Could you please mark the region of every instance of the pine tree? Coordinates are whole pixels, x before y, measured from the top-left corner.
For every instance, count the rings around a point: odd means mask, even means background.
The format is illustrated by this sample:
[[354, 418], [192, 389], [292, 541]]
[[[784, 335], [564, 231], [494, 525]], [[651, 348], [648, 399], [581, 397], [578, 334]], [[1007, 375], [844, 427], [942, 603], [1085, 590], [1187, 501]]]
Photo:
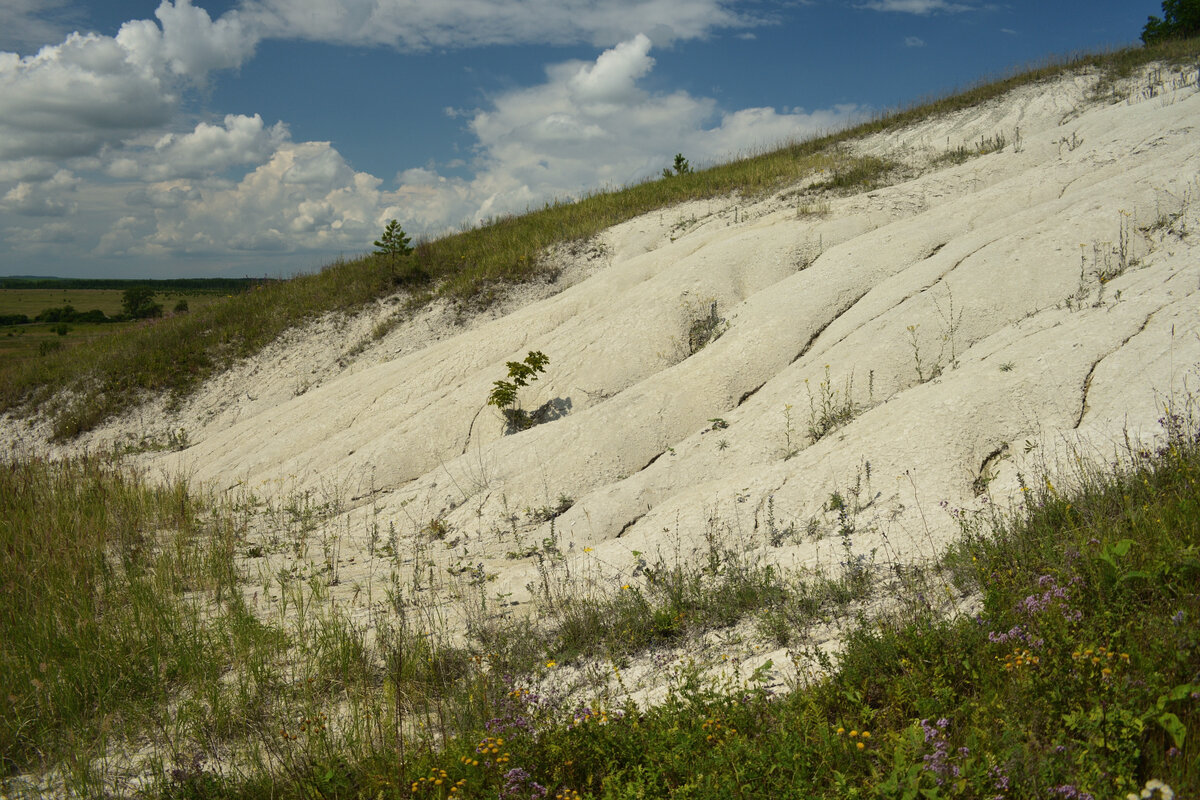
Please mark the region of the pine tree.
[[405, 233], [396, 219], [392, 219], [387, 225], [380, 239], [374, 241], [375, 255], [383, 256], [387, 261], [391, 270], [395, 274], [397, 261], [413, 251], [409, 245], [410, 239]]

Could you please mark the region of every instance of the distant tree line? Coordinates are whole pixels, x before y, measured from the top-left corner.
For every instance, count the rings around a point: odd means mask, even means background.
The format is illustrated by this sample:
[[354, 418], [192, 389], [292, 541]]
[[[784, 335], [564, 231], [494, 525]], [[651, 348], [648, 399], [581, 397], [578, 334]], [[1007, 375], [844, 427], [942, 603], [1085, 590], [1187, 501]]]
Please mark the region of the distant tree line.
[[151, 280], [139, 279], [65, 278], [22, 276], [0, 277], [0, 289], [110, 289], [125, 290], [134, 286], [145, 286], [156, 292], [201, 292], [206, 291], [243, 292], [261, 284], [273, 283], [277, 279], [265, 278], [198, 278]]

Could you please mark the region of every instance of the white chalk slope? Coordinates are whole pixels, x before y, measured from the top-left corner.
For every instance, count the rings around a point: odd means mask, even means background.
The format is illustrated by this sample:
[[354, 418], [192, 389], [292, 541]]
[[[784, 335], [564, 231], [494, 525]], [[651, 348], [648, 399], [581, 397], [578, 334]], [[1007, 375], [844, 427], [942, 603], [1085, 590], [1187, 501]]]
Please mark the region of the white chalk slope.
[[[372, 525], [398, 533], [402, 563], [433, 562], [437, 576], [458, 564], [495, 576], [485, 590], [524, 603], [539, 580], [536, 558], [505, 558], [520, 545], [541, 544], [552, 531], [536, 512], [569, 498], [572, 507], [554, 521], [554, 536], [577, 576], [625, 581], [637, 558], [702, 559], [714, 534], [789, 566], [844, 560], [828, 501], [858, 483], [865, 509], [852, 550], [905, 559], [928, 557], [958, 531], [951, 509], [1019, 499], [1019, 476], [1064, 469], [1064, 455], [1111, 460], [1129, 437], [1152, 442], [1167, 398], [1181, 396], [1200, 359], [1200, 96], [1193, 67], [1150, 70], [1121, 89], [1120, 99], [1092, 100], [1096, 76], [1083, 74], [1022, 88], [997, 102], [857, 142], [852, 150], [902, 161], [914, 177], [868, 193], [820, 202], [793, 192], [754, 202], [733, 198], [655, 212], [604, 233], [592, 272], [568, 288], [494, 319], [414, 343], [391, 338], [365, 362], [297, 395], [310, 364], [264, 369], [261, 387], [249, 371], [235, 393], [277, 398], [192, 424], [193, 446], [161, 462], [202, 482], [277, 498], [297, 492], [338, 499], [344, 509], [328, 526], [338, 533], [338, 592], [350, 602], [372, 571], [387, 573], [391, 560], [369, 554]], [[526, 410], [552, 401], [565, 414], [529, 430], [506, 435], [500, 414], [484, 402], [494, 381], [532, 349], [550, 357], [548, 372], [520, 396]], [[813, 443], [808, 431], [826, 406], [849, 406], [854, 418]], [[1004, 148], [955, 165], [936, 156], [1001, 135]], [[715, 313], [717, 337], [692, 353], [691, 327]]]

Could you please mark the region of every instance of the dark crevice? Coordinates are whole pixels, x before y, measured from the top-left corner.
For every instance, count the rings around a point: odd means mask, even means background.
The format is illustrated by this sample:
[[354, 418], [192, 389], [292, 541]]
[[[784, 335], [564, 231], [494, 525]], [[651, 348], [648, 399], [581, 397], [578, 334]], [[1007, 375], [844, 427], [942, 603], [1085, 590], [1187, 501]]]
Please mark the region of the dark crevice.
[[632, 527], [646, 515], [644, 514], [639, 514], [623, 526], [617, 534], [616, 538], [620, 538]]
[[931, 258], [943, 249], [947, 243], [944, 242], [934, 247], [926, 257], [927, 258]]
[[1074, 424], [1073, 429], [1077, 430], [1081, 425], [1088, 409], [1088, 396], [1094, 373], [1101, 362], [1121, 349], [1133, 338], [1144, 331], [1153, 317], [1155, 312], [1151, 312], [1144, 320], [1138, 329], [1125, 338], [1113, 349], [1096, 360], [1091, 366], [1083, 382], [1081, 404], [1080, 411]]
[[483, 406], [476, 413], [472, 419], [470, 424], [468, 430], [462, 451], [461, 451], [460, 455], [465, 455], [469, 446], [473, 431], [473, 427], [479, 415], [483, 410]]
[[765, 385], [765, 381], [754, 388], [742, 394], [735, 407], [739, 407], [760, 390]]
[[667, 451], [665, 450], [653, 456], [642, 468], [636, 471], [639, 472], [643, 471], [647, 469], [651, 466]]
[[794, 363], [806, 355], [815, 343], [819, 336], [835, 321], [851, 309], [869, 293], [872, 289], [867, 289], [846, 305], [837, 311], [829, 320], [813, 333], [797, 355], [792, 360], [790, 363]]
[[[896, 308], [915, 296], [931, 289], [943, 280], [969, 258], [994, 243], [998, 239], [992, 239], [966, 254], [947, 269], [940, 273], [936, 279], [919, 289], [907, 295], [891, 307]], [[805, 356], [820, 335], [838, 318], [847, 312], [863, 298], [870, 290], [870, 288], [847, 306], [839, 311], [837, 315], [818, 330], [812, 336], [798, 355], [792, 359], [791, 364]], [[839, 342], [844, 340], [862, 327], [861, 325], [846, 334]], [[936, 247], [930, 254], [931, 256], [941, 250], [945, 244]]]
[[1105, 354], [1096, 360], [1091, 366], [1084, 380], [1082, 391], [1081, 408], [1072, 429], [1078, 430], [1089, 407], [1087, 400], [1094, 372], [1097, 367], [1109, 354]]
[[974, 494], [978, 496], [986, 492], [988, 486], [995, 476], [992, 471], [997, 462], [1008, 455], [1009, 449], [1008, 443], [1003, 443], [991, 452], [982, 460], [977, 476], [973, 482], [972, 487]]

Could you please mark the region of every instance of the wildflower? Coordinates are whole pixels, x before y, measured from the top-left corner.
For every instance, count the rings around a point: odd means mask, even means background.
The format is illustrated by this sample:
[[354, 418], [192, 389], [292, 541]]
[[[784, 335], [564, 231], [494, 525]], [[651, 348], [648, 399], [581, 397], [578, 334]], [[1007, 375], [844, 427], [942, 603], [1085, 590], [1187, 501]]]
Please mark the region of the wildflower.
[[1157, 779], [1150, 779], [1145, 785], [1140, 794], [1130, 793], [1126, 796], [1127, 800], [1150, 800], [1150, 798], [1158, 798], [1158, 800], [1172, 800], [1175, 796], [1174, 790], [1168, 785], [1162, 781]]
[[585, 547], [583, 550], [584, 553], [588, 553], [593, 552], [593, 548], [591, 547]]
[[557, 662], [553, 660], [550, 660], [546, 662], [546, 666], [548, 669], [552, 669], [556, 667], [557, 666]]
[[860, 741], [856, 743], [856, 745], [857, 749], [862, 750], [865, 746], [864, 742]]

